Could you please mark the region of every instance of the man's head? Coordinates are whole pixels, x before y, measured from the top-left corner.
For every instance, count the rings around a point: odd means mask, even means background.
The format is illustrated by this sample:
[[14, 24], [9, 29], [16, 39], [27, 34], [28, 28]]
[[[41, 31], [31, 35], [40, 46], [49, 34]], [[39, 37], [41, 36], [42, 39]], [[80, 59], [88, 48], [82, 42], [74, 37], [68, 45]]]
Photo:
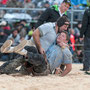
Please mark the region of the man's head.
[[63, 13], [67, 11], [71, 5], [71, 4], [70, 0], [65, 0], [61, 3], [60, 8], [61, 13]]
[[68, 28], [70, 23], [69, 22], [68, 18], [65, 16], [60, 17], [57, 21], [56, 24], [58, 28], [58, 32], [60, 32], [66, 30], [68, 29], [66, 28]]
[[57, 40], [57, 44], [63, 42], [64, 43], [68, 43], [69, 39], [69, 35], [68, 32], [64, 31], [63, 31], [58, 35]]
[[15, 27], [12, 32], [13, 36], [16, 37], [18, 35], [18, 31]]

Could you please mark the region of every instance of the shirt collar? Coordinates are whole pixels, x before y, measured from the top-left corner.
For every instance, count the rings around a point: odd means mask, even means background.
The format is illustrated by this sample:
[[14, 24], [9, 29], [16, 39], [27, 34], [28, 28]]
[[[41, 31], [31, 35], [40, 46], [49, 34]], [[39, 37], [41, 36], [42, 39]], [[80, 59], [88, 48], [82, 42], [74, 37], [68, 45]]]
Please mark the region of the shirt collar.
[[61, 18], [64, 14], [65, 13], [61, 13], [59, 6], [58, 8], [60, 17], [61, 15]]

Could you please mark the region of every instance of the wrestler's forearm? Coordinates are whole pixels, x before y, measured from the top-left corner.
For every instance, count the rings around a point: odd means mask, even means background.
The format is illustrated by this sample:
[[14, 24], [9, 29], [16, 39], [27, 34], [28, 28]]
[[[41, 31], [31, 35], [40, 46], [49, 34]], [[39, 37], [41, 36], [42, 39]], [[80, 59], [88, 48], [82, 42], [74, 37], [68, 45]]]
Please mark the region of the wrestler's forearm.
[[67, 70], [65, 69], [61, 74], [60, 76], [62, 77], [68, 74], [71, 70]]
[[40, 38], [40, 33], [38, 29], [36, 29], [33, 34], [33, 38], [35, 42], [37, 48], [39, 49], [41, 47]]
[[60, 76], [62, 76], [62, 77], [66, 75], [71, 71], [72, 67], [71, 63], [70, 65], [69, 63], [67, 66], [66, 64], [66, 69], [62, 72]]

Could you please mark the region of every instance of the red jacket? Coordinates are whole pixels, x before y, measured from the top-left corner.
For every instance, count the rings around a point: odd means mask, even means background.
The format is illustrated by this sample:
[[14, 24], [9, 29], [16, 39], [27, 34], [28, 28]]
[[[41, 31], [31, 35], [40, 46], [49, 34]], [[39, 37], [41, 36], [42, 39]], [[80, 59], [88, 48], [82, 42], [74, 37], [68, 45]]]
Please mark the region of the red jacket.
[[1, 3], [1, 4], [6, 5], [8, 0], [2, 0]]
[[75, 37], [72, 33], [70, 36], [71, 45], [73, 49], [74, 52], [75, 50]]

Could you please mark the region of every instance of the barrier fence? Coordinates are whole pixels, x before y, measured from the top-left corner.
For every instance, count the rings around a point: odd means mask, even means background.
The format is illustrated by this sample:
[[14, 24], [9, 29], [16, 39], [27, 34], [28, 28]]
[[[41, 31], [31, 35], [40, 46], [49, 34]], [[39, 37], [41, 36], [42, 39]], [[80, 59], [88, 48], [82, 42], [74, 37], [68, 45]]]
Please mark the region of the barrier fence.
[[[72, 8], [68, 10], [67, 13], [68, 16], [70, 20], [71, 24], [71, 28], [73, 28], [73, 24], [75, 24], [78, 22], [74, 21], [75, 16], [74, 18], [74, 15], [77, 14], [78, 18], [76, 19], [80, 20], [81, 19], [82, 20], [84, 10], [77, 10]], [[0, 12], [2, 10], [9, 11], [7, 10], [12, 10], [14, 13], [15, 9], [17, 11], [21, 11], [21, 10], [25, 13], [27, 13], [27, 11], [44, 11], [46, 9], [44, 8], [4, 8], [0, 7]], [[37, 22], [37, 20], [33, 20], [33, 17], [31, 21], [30, 19], [30, 22]], [[0, 19], [1, 20], [4, 18]]]

